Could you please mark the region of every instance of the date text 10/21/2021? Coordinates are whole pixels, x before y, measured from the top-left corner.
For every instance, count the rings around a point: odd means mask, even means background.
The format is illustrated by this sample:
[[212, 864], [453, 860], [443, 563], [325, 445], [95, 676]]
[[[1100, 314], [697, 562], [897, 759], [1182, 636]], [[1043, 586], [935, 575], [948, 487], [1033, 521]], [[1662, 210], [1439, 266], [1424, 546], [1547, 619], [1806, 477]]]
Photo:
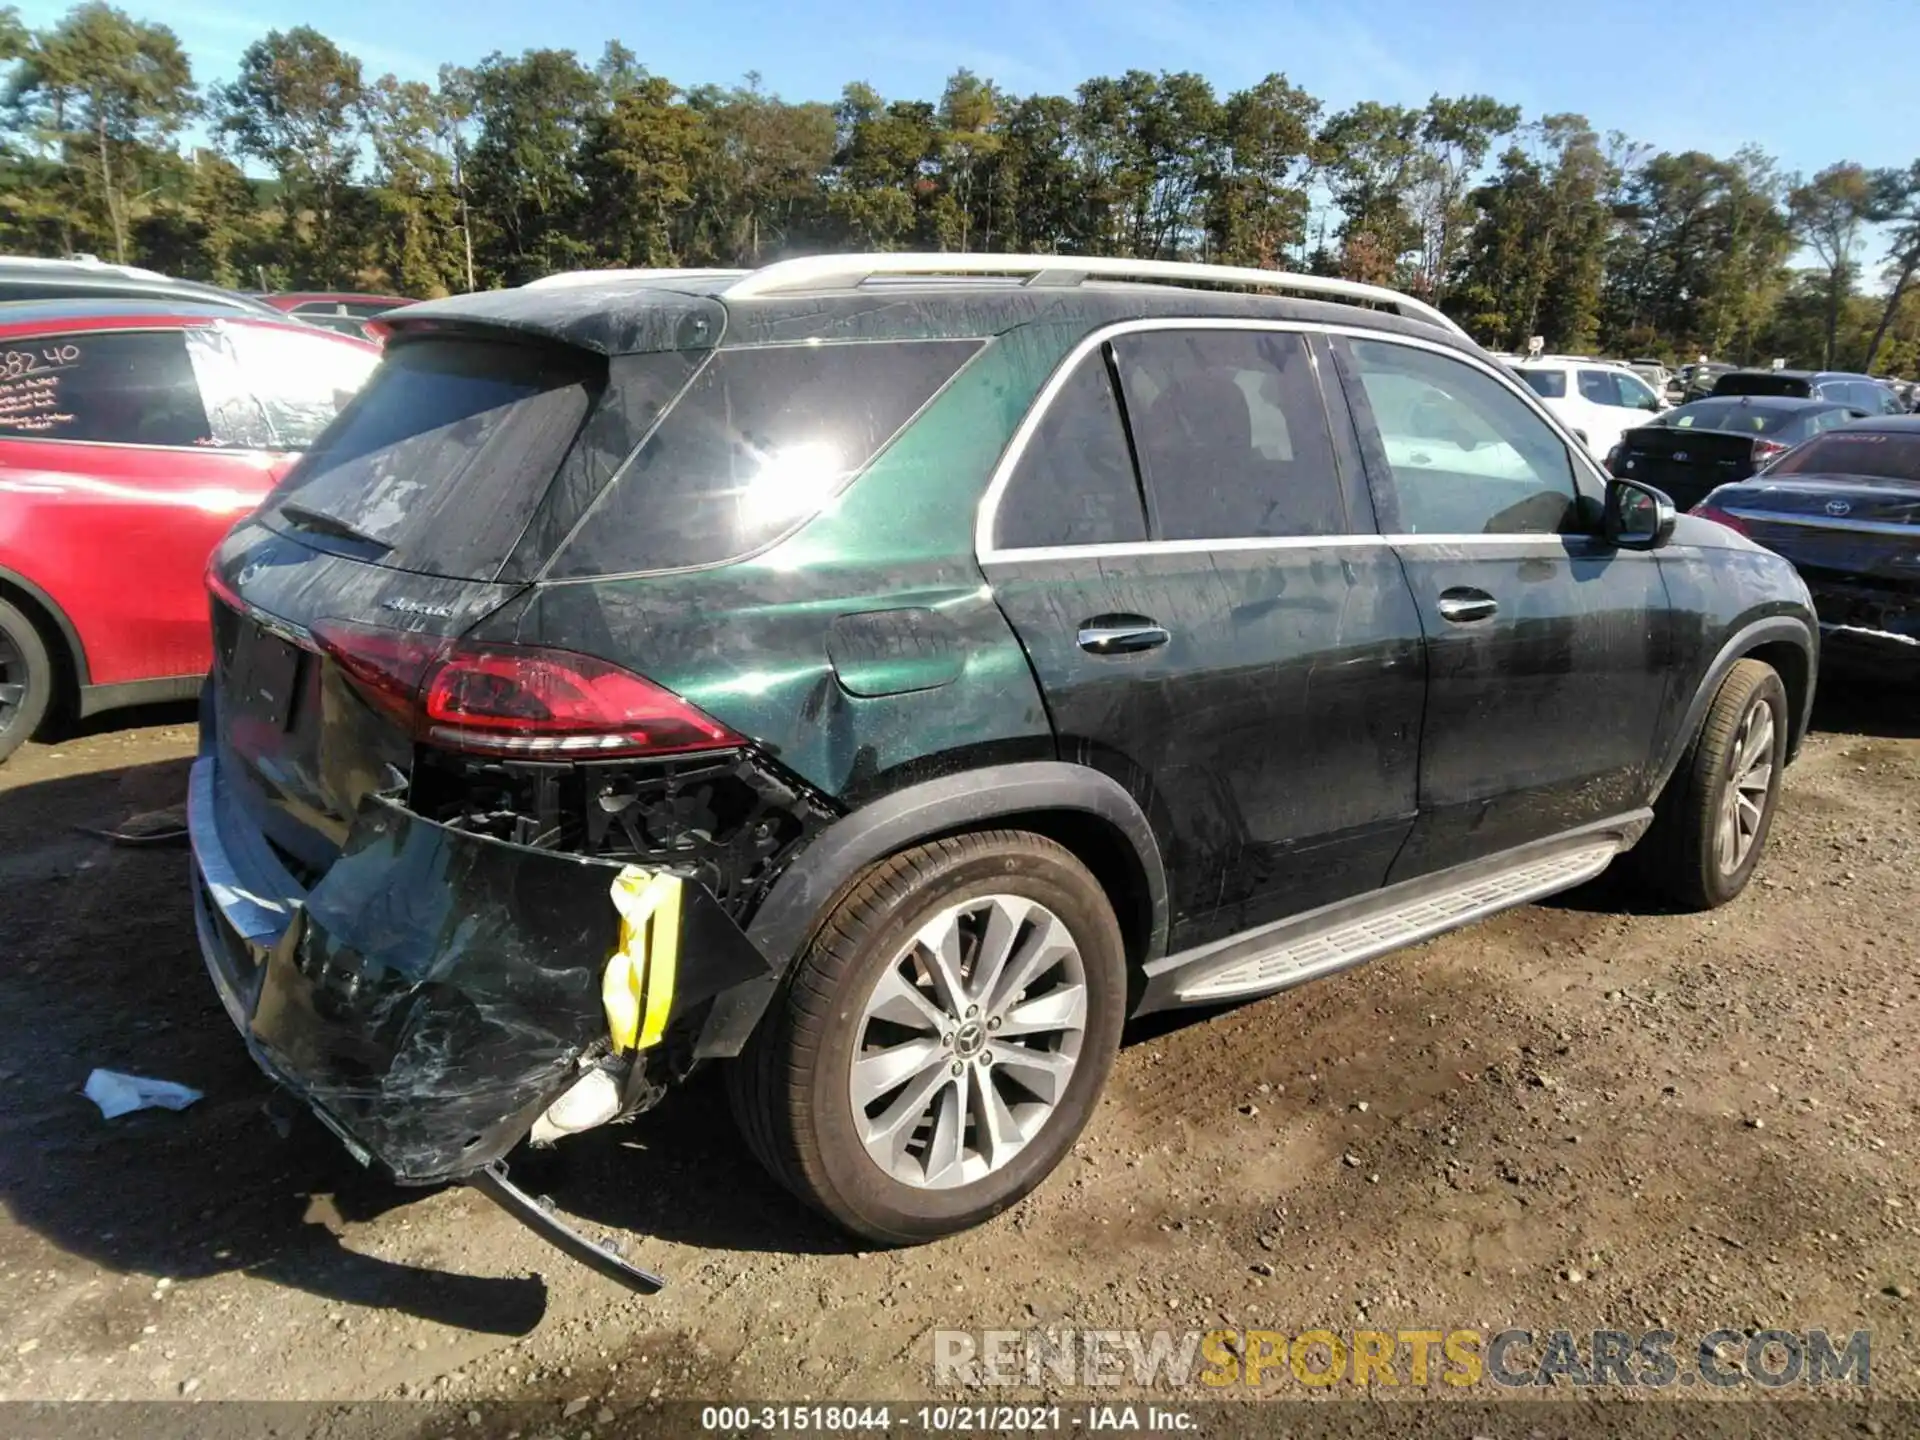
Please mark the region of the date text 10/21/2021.
[[702, 1407], [699, 1420], [702, 1431], [732, 1434], [755, 1432], [819, 1431], [836, 1432], [907, 1430], [950, 1434], [991, 1433], [1145, 1432], [1181, 1433], [1199, 1430], [1199, 1421], [1191, 1411], [1154, 1404], [1122, 1403], [1075, 1405], [919, 1404], [806, 1404], [719, 1405]]

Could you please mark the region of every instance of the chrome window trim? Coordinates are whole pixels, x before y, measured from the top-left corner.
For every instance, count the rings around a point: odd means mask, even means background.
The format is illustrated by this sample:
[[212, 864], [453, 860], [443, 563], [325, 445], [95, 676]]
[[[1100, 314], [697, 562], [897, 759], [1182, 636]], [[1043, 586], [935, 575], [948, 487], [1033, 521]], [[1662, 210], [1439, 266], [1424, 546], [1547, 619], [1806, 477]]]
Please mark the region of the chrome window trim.
[[1301, 537], [1256, 537], [1222, 540], [1149, 541], [1011, 548], [980, 556], [980, 563], [997, 565], [1162, 555], [1230, 553], [1248, 551], [1341, 550], [1364, 548], [1521, 547], [1544, 552], [1565, 552], [1567, 541], [1587, 540], [1589, 536], [1527, 533], [1489, 534], [1352, 533]]
[[1576, 476], [1581, 471], [1604, 492], [1606, 477], [1599, 472], [1586, 448], [1541, 402], [1539, 396], [1502, 366], [1444, 342], [1383, 331], [1364, 326], [1245, 317], [1160, 317], [1124, 320], [1098, 328], [1077, 342], [1046, 380], [998, 460], [976, 511], [974, 546], [978, 563], [1103, 554], [1185, 553], [1238, 549], [1267, 549], [1360, 544], [1506, 544], [1546, 541], [1560, 546], [1569, 537], [1561, 535], [1382, 535], [1376, 532], [1354, 532], [1344, 535], [1132, 542], [1104, 545], [996, 548], [992, 537], [1001, 501], [1033, 435], [1068, 378], [1085, 357], [1119, 335], [1166, 330], [1242, 330], [1355, 338], [1431, 351], [1475, 368], [1502, 385], [1561, 438]]

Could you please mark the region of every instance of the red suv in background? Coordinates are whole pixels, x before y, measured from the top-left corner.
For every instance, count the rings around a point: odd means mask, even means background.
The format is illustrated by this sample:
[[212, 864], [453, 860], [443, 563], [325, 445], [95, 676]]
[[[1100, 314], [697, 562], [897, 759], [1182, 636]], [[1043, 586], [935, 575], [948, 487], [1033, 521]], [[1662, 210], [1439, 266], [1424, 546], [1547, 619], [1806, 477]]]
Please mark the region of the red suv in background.
[[66, 300], [0, 303], [0, 761], [57, 710], [83, 716], [116, 707], [195, 694], [211, 660], [203, 576], [209, 552], [235, 521], [252, 509], [373, 370], [380, 353], [375, 345], [294, 322], [257, 319], [203, 304], [157, 300]]
[[390, 328], [379, 322], [377, 317], [391, 310], [416, 303], [410, 298], [350, 292], [283, 292], [258, 294], [257, 298], [273, 308], [294, 316], [306, 323], [383, 344]]

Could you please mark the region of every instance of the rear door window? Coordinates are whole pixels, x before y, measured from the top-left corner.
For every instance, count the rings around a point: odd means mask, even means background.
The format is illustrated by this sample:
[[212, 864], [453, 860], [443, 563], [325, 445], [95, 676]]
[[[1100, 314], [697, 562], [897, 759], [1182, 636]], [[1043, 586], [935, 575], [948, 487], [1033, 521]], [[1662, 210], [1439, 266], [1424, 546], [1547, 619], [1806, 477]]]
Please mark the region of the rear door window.
[[1581, 397], [1591, 403], [1604, 406], [1618, 406], [1620, 402], [1618, 387], [1611, 372], [1592, 369], [1581, 369], [1578, 373], [1578, 381]]
[[369, 384], [276, 490], [264, 514], [272, 524], [350, 543], [398, 567], [471, 578], [491, 578], [540, 501], [605, 379], [605, 360], [582, 351], [463, 339], [431, 339], [393, 345]]
[[1011, 475], [996, 515], [994, 544], [1001, 549], [1142, 542], [1146, 537], [1145, 512], [1126, 431], [1104, 346], [1082, 358], [1050, 403], [1029, 439]]
[[1883, 387], [1870, 381], [1854, 381], [1835, 387], [1827, 387], [1844, 392], [1832, 397], [1874, 416], [1894, 413], [1896, 407], [1889, 404], [1889, 392]]
[[1307, 342], [1298, 334], [1250, 330], [1145, 331], [1118, 337], [1112, 346], [1148, 496], [1155, 540], [1222, 539], [1342, 534], [1348, 528], [1325, 410]]
[[1504, 385], [1466, 363], [1413, 346], [1354, 340], [1349, 346], [1361, 390], [1356, 406], [1376, 427], [1392, 481], [1403, 532], [1423, 534], [1554, 534], [1570, 527], [1578, 494], [1569, 453], [1552, 428]]
[[556, 579], [630, 573], [719, 563], [764, 547], [819, 512], [959, 370], [981, 346], [977, 340], [841, 342], [740, 348], [716, 352], [580, 525], [548, 571]]
[[1555, 399], [1565, 398], [1567, 393], [1567, 377], [1565, 371], [1521, 368], [1517, 372], [1519, 376], [1541, 398]]
[[86, 332], [4, 342], [0, 347], [0, 438], [28, 438], [151, 446], [203, 447], [213, 442], [207, 414], [181, 329], [138, 332]]
[[1658, 411], [1660, 403], [1652, 388], [1638, 377], [1630, 374], [1616, 371], [1611, 373], [1617, 393], [1617, 403], [1620, 407], [1648, 411]]

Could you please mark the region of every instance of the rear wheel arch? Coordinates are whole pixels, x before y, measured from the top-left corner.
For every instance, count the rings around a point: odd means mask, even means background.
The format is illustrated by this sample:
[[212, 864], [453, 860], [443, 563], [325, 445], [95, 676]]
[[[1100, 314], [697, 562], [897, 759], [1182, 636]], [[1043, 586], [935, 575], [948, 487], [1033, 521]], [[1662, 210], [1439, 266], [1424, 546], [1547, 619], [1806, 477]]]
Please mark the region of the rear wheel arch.
[[0, 596], [30, 619], [38, 631], [56, 670], [55, 714], [70, 717], [77, 709], [79, 697], [89, 680], [85, 650], [72, 623], [54, 599], [41, 587], [12, 569], [0, 565]]
[[1788, 757], [1795, 755], [1808, 727], [1814, 678], [1814, 657], [1808, 649], [1787, 640], [1769, 640], [1746, 651], [1741, 657], [1765, 662], [1779, 675], [1788, 697]]
[[1119, 923], [1131, 973], [1165, 950], [1169, 920], [1167, 880], [1158, 842], [1144, 811], [1124, 787], [1102, 772], [1067, 761], [1032, 761], [985, 767], [907, 787], [844, 816], [808, 845], [787, 869], [746, 927], [748, 935], [776, 965], [770, 976], [720, 995], [703, 1030], [696, 1053], [717, 1058], [736, 1056], [761, 1018], [785, 974], [842, 898], [873, 868], [918, 845], [984, 830], [1025, 831], [1051, 840], [1067, 849], [1100, 883]]
[[[1125, 1023], [1127, 982], [1124, 943], [1099, 882], [1062, 845], [1029, 831], [989, 827], [915, 845], [869, 869], [824, 918], [738, 1060], [726, 1067], [730, 1104], [741, 1134], [766, 1169], [789, 1190], [854, 1234], [884, 1244], [917, 1243], [972, 1226], [1015, 1203], [1056, 1169], [1096, 1107]], [[1017, 949], [1036, 916], [1048, 939]]]

